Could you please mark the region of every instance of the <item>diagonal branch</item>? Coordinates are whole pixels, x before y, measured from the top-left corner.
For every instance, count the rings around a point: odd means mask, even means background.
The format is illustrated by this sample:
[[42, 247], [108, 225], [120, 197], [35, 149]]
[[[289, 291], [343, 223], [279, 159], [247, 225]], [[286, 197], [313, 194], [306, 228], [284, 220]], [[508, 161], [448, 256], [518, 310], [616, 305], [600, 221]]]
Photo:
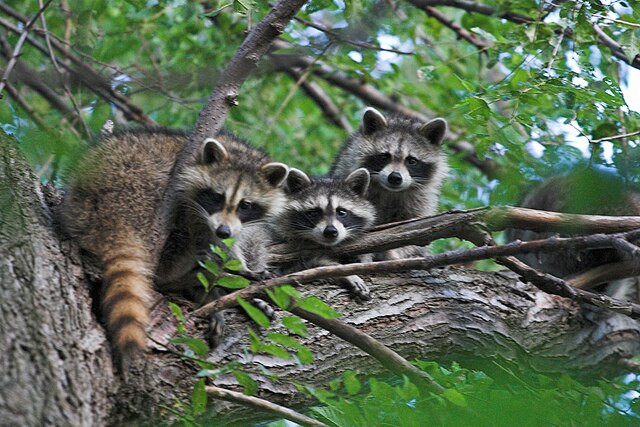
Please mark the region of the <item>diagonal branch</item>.
[[16, 44], [13, 49], [13, 52], [9, 60], [5, 71], [0, 80], [0, 100], [2, 97], [2, 92], [21, 52], [22, 47], [33, 25], [48, 6], [51, 4], [52, 0], [48, 0], [44, 5], [40, 6], [34, 17], [28, 21], [24, 27]]
[[[367, 104], [382, 109], [425, 121], [437, 114], [421, 106], [422, 112], [417, 112], [402, 105], [370, 84], [360, 79], [351, 77], [343, 72], [332, 68], [324, 64], [316, 64], [313, 69], [313, 74], [329, 83], [359, 98]], [[496, 176], [500, 172], [497, 163], [490, 159], [482, 160], [478, 158], [473, 145], [465, 141], [453, 141], [461, 138], [459, 134], [449, 132], [447, 145], [457, 152], [463, 154], [464, 160], [472, 164], [490, 177]], [[314, 58], [303, 55], [278, 55], [272, 54], [271, 58], [276, 68], [283, 71], [291, 68], [300, 70], [309, 68], [314, 62]], [[276, 40], [273, 45], [277, 49], [289, 49], [293, 46], [283, 40]]]
[[[200, 113], [194, 129], [186, 145], [181, 152], [172, 171], [173, 177], [180, 173], [186, 164], [192, 161], [199, 145], [208, 137], [213, 137], [222, 127], [227, 114], [230, 108], [238, 104], [238, 98], [241, 86], [277, 37], [282, 34], [287, 24], [304, 4], [307, 0], [280, 0], [271, 10], [249, 33], [221, 74], [207, 102]], [[169, 184], [163, 195], [163, 208], [154, 222], [154, 230], [167, 229], [166, 225], [170, 222], [176, 197], [175, 179], [170, 179]], [[158, 259], [158, 255], [164, 246], [164, 240], [160, 238], [156, 245], [154, 259]]]
[[491, 41], [484, 39], [470, 32], [452, 20], [448, 18], [442, 13], [436, 9], [430, 6], [425, 6], [421, 8], [429, 15], [452, 30], [461, 38], [469, 42], [481, 51], [483, 51], [493, 46]]

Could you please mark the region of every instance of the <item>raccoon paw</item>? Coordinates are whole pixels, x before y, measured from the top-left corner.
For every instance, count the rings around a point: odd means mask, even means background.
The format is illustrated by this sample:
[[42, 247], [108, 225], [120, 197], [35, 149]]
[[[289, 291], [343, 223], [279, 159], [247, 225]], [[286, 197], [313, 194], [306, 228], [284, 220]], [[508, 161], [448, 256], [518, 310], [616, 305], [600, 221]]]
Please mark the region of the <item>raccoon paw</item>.
[[225, 322], [223, 312], [215, 312], [211, 317], [209, 321], [209, 326], [208, 330], [206, 334], [206, 338], [211, 349], [217, 347], [222, 341], [224, 337]]
[[272, 321], [275, 317], [275, 310], [270, 304], [263, 300], [258, 298], [254, 298], [252, 301], [252, 304], [259, 309]]
[[363, 279], [356, 275], [352, 275], [346, 277], [341, 280], [341, 284], [359, 301], [366, 301], [371, 299], [370, 291], [367, 285]]

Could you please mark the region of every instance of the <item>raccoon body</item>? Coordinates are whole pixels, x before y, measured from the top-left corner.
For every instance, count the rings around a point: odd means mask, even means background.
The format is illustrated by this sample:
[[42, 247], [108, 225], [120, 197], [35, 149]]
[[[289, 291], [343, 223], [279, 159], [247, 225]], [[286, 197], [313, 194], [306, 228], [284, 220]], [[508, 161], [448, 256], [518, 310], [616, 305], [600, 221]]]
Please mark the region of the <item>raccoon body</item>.
[[[366, 168], [371, 176], [371, 183], [367, 198], [376, 208], [377, 216], [376, 225], [436, 214], [441, 185], [448, 172], [448, 166], [446, 156], [442, 149], [442, 144], [447, 127], [445, 119], [437, 118], [426, 123], [400, 116], [385, 117], [375, 109], [369, 107], [364, 114], [361, 126], [344, 144], [331, 169], [331, 174], [342, 178], [358, 168]], [[387, 259], [402, 258], [408, 256], [424, 256], [424, 250], [415, 246], [388, 251], [383, 254], [378, 254], [378, 258]]]
[[[356, 259], [339, 258], [327, 251], [327, 248], [336, 247], [359, 236], [375, 222], [375, 209], [367, 200], [365, 196], [370, 182], [370, 176], [366, 169], [361, 168], [351, 173], [343, 179], [327, 177], [309, 178], [304, 172], [291, 168], [287, 182], [288, 204], [274, 220], [276, 240], [284, 241], [288, 247], [288, 252], [295, 253], [305, 249], [318, 249], [319, 256], [299, 260], [283, 267], [284, 272], [292, 272], [314, 267], [356, 262]], [[335, 280], [361, 300], [370, 299], [369, 291], [364, 281], [356, 274]]]
[[[529, 192], [520, 205], [527, 208], [558, 212], [589, 215], [634, 216], [640, 215], [640, 192], [628, 189], [620, 178], [613, 175], [591, 170], [576, 171], [568, 176], [555, 176], [544, 181]], [[522, 254], [517, 257], [532, 267], [561, 278], [565, 278], [608, 263], [623, 261], [629, 256], [614, 249], [592, 249], [581, 251], [564, 251], [556, 253]], [[604, 292], [617, 298], [638, 300], [638, 278], [629, 278], [610, 283], [605, 287]], [[541, 233], [525, 230], [509, 229], [506, 238], [511, 241], [518, 239], [526, 241], [549, 238], [558, 233]]]
[[[204, 142], [188, 167], [177, 177], [178, 195], [175, 212], [169, 212], [170, 226], [167, 230], [153, 228], [156, 216], [161, 214], [163, 193], [169, 183], [171, 171], [178, 155], [187, 140], [186, 135], [169, 130], [145, 130], [112, 135], [89, 150], [67, 177], [68, 190], [63, 207], [63, 222], [68, 233], [87, 251], [98, 257], [104, 270], [101, 309], [116, 356], [121, 361], [146, 349], [145, 328], [148, 322], [148, 298], [155, 279], [161, 291], [179, 291], [200, 299], [196, 277], [197, 261], [208, 255], [210, 243], [219, 245], [222, 238], [245, 239], [243, 224], [257, 223], [280, 209], [285, 199], [281, 188], [289, 169], [281, 163], [270, 163], [265, 155], [225, 132]], [[168, 237], [159, 259], [152, 259], [154, 244], [162, 237]], [[231, 252], [243, 265], [247, 265], [241, 244]]]

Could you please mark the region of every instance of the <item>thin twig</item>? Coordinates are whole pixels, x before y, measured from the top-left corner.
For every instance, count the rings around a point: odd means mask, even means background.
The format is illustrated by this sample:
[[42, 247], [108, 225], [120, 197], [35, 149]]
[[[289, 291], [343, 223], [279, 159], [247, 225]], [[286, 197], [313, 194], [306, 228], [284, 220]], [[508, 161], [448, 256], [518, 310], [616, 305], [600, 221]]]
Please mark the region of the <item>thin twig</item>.
[[320, 24], [316, 23], [298, 17], [294, 17], [295, 20], [309, 27], [313, 28], [326, 34], [338, 41], [365, 49], [388, 52], [404, 55], [413, 55], [414, 52], [403, 51], [391, 48], [386, 48], [370, 43], [352, 40], [345, 37], [339, 33], [328, 28]]
[[467, 41], [480, 50], [483, 51], [493, 46], [493, 42], [482, 38], [470, 32], [452, 20], [448, 18], [442, 13], [436, 9], [430, 6], [425, 6], [423, 9], [426, 13], [455, 32], [459, 37]]
[[588, 141], [592, 144], [593, 144], [619, 139], [623, 139], [631, 136], [640, 135], [640, 130], [624, 134], [607, 137], [602, 138]]
[[[43, 13], [40, 17], [42, 26], [44, 33], [45, 42], [49, 53], [49, 57], [60, 79], [63, 90], [67, 98], [73, 106], [76, 114], [75, 116], [79, 123], [85, 137], [92, 138], [92, 133], [86, 122], [82, 116], [82, 113], [70, 90], [65, 77], [58, 63], [52, 47], [47, 26], [47, 22]], [[41, 9], [43, 7], [42, 0], [37, 0]]]
[[36, 124], [40, 129], [45, 131], [49, 129], [45, 122], [41, 119], [35, 109], [29, 105], [27, 101], [22, 97], [17, 89], [10, 83], [7, 81], [5, 87], [7, 92], [16, 102], [27, 114]]
[[48, 0], [45, 4], [41, 6], [33, 18], [27, 22], [23, 29], [21, 34], [13, 50], [13, 54], [9, 60], [7, 66], [3, 75], [0, 81], [0, 99], [2, 99], [2, 92], [19, 56], [21, 52], [22, 47], [27, 37], [30, 30], [33, 25], [48, 6], [51, 4], [52, 0]]
[[[500, 246], [481, 246], [471, 249], [445, 253], [418, 258], [319, 267], [293, 273], [256, 283], [251, 286], [224, 296], [196, 310], [193, 314], [197, 316], [209, 316], [214, 312], [237, 305], [237, 298], [249, 299], [261, 295], [265, 290], [279, 285], [308, 283], [315, 280], [356, 275], [368, 275], [378, 273], [402, 272], [410, 270], [426, 270], [446, 265], [461, 264], [488, 258], [502, 258], [524, 253], [555, 252], [560, 249], [571, 250], [602, 248], [610, 248], [614, 245], [613, 241], [620, 238], [632, 240], [640, 237], [640, 229], [628, 232], [610, 235], [601, 234], [571, 238], [553, 238], [523, 242], [516, 241]], [[521, 268], [516, 272], [527, 275], [527, 280], [535, 281], [541, 277], [554, 285], [543, 288], [547, 292], [576, 299], [576, 294], [560, 279], [550, 279], [535, 270]], [[640, 305], [609, 299], [610, 309], [621, 312], [635, 318], [640, 318]], [[593, 299], [597, 294], [581, 293], [579, 299]], [[464, 237], [477, 243], [478, 239], [466, 234]], [[369, 250], [376, 250], [375, 246]], [[533, 284], [540, 284], [541, 280]], [[508, 263], [512, 266], [513, 262]]]
[[321, 427], [328, 427], [327, 425], [319, 421], [301, 414], [286, 407], [275, 404], [266, 400], [221, 388], [216, 386], [206, 386], [205, 389], [208, 395], [218, 399], [240, 404], [262, 410], [270, 412], [278, 416], [293, 422], [304, 426]]
[[581, 289], [591, 289], [599, 285], [613, 281], [640, 275], [640, 262], [637, 260], [628, 260], [619, 262], [602, 265], [581, 273], [565, 278], [565, 281], [571, 286]]

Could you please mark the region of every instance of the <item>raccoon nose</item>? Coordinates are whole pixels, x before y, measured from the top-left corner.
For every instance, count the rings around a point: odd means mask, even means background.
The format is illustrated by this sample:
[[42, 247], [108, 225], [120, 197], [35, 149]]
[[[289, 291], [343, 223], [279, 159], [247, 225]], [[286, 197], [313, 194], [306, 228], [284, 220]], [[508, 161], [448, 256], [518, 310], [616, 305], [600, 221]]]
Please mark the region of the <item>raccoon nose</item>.
[[325, 228], [323, 232], [323, 236], [328, 239], [335, 239], [338, 235], [338, 231], [336, 227], [332, 225], [330, 225]]
[[229, 227], [229, 226], [223, 224], [219, 226], [216, 230], [216, 235], [220, 238], [224, 238], [222, 239], [229, 238], [231, 235], [231, 231]]
[[396, 186], [402, 184], [403, 179], [401, 174], [397, 172], [392, 172], [388, 177], [387, 179], [389, 184]]

